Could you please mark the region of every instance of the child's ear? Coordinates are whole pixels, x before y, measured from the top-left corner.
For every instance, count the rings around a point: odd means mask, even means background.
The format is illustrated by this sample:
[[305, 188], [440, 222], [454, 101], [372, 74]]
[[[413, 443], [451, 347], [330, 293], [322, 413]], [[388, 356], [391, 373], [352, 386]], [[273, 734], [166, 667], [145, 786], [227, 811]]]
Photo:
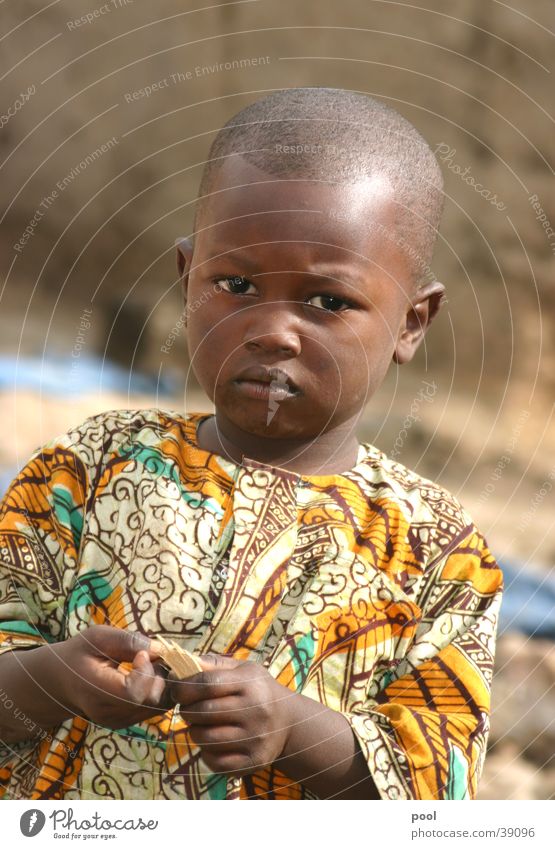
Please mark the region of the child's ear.
[[186, 304], [188, 283], [193, 254], [193, 245], [192, 240], [188, 237], [184, 237], [176, 240], [177, 266], [179, 276], [183, 289], [184, 301]]
[[410, 304], [406, 314], [405, 321], [400, 330], [393, 356], [394, 363], [402, 364], [407, 363], [412, 359], [422, 340], [431, 322], [441, 308], [445, 295], [445, 287], [439, 281], [435, 280], [421, 285], [412, 296]]

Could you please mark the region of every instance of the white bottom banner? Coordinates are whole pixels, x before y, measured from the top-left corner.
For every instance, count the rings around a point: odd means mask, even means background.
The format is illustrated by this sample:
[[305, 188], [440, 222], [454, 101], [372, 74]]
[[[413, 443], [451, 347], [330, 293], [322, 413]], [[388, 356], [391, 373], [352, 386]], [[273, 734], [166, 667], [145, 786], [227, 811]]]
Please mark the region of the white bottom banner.
[[162, 849], [172, 846], [204, 845], [212, 849], [217, 841], [225, 844], [226, 849], [245, 849], [246, 844], [291, 849], [307, 845], [311, 849], [318, 843], [325, 847], [375, 846], [382, 842], [389, 849], [404, 847], [507, 847], [526, 849], [551, 849], [555, 844], [554, 827], [555, 803], [535, 801], [413, 802], [349, 801], [290, 802], [287, 812], [268, 801], [257, 804], [234, 804], [222, 807], [223, 802], [107, 801], [60, 802], [8, 801], [2, 805], [2, 847], [28, 847], [31, 838], [33, 847], [93, 844], [99, 847], [108, 843], [118, 849], [146, 846]]

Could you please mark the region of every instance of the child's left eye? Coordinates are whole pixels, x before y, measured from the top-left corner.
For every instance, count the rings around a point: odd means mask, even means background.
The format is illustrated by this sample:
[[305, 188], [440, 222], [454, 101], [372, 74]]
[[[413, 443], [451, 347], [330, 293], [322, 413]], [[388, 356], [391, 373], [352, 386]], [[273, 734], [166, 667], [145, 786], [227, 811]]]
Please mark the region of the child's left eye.
[[347, 309], [351, 306], [347, 301], [333, 296], [325, 295], [316, 295], [309, 299], [308, 303], [318, 301], [321, 303], [313, 303], [313, 305], [321, 309], [332, 312], [342, 311], [342, 310]]

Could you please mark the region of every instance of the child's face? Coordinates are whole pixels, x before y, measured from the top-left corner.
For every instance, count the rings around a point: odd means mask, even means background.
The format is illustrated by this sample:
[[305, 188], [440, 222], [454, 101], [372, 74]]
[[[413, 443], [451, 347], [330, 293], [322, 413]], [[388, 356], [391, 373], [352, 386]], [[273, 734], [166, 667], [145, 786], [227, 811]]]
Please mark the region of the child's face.
[[[409, 262], [398, 242], [393, 222], [395, 212], [394, 197], [386, 180], [379, 178], [346, 187], [313, 182], [275, 180], [237, 156], [219, 170], [213, 197], [204, 213], [193, 251], [187, 239], [179, 245], [178, 259], [186, 293], [188, 345], [194, 372], [218, 412], [242, 430], [262, 437], [310, 439], [355, 418], [382, 382], [392, 357], [402, 363], [411, 359], [441, 298], [442, 286], [436, 282], [414, 293]], [[241, 379], [245, 370], [279, 368], [280, 374], [250, 374], [251, 380]]]

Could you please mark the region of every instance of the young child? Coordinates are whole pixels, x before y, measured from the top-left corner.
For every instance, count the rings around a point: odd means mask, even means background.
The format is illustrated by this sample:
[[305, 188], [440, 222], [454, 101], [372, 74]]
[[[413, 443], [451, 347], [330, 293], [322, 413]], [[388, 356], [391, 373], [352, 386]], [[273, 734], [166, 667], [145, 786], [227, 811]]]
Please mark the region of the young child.
[[[0, 508], [0, 661], [0, 782], [5, 798], [59, 799], [306, 798], [458, 799], [474, 797], [486, 746], [495, 629], [502, 583], [500, 571], [471, 519], [449, 492], [409, 471], [354, 435], [358, 420], [390, 365], [410, 362], [441, 302], [444, 288], [428, 271], [442, 206], [442, 178], [432, 152], [411, 124], [380, 102], [357, 93], [320, 87], [273, 92], [235, 115], [216, 137], [204, 172], [192, 241], [179, 242], [178, 263], [186, 300], [187, 332], [192, 367], [217, 412], [181, 414], [158, 409], [114, 411], [95, 416], [36, 452], [12, 484]], [[154, 638], [160, 635], [201, 656], [204, 671], [181, 682], [163, 671]]]

